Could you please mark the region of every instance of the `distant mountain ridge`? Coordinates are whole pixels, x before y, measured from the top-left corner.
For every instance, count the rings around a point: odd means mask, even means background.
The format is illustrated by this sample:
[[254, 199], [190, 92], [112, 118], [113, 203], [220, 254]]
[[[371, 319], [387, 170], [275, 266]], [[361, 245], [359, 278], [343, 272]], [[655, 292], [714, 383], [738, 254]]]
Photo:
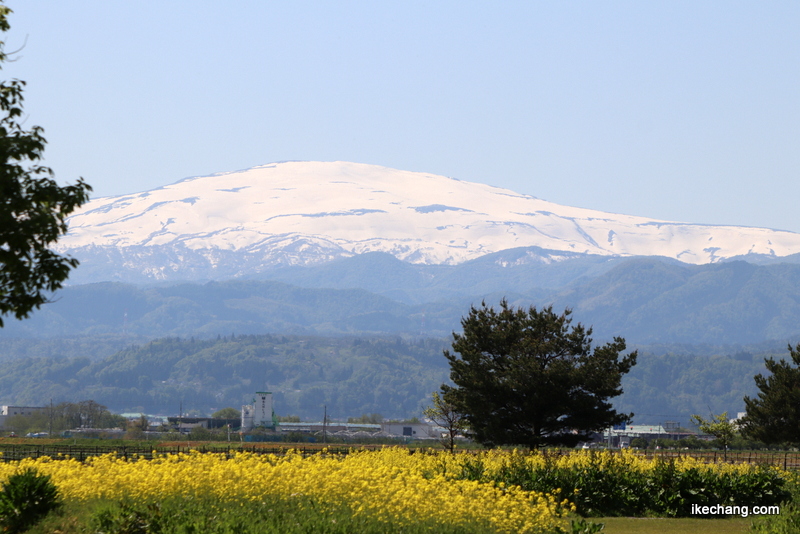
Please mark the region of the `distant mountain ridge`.
[[676, 223], [563, 206], [504, 189], [428, 174], [346, 162], [282, 162], [234, 172], [187, 179], [146, 192], [92, 200], [69, 219], [70, 233], [61, 240], [57, 248], [78, 258], [83, 263], [70, 280], [79, 283], [107, 280], [142, 282], [157, 280], [218, 280], [255, 276], [278, 266], [315, 265], [370, 252], [384, 252], [408, 263], [424, 265], [456, 265], [506, 250], [527, 249], [516, 261], [548, 264], [585, 255], [613, 257], [662, 256], [693, 264], [715, 263], [733, 257], [768, 259], [800, 253], [800, 234], [768, 229]]
[[495, 307], [503, 297], [516, 306], [553, 306], [557, 310], [572, 308], [574, 320], [593, 326], [596, 340], [622, 336], [633, 344], [671, 343], [740, 344], [800, 339], [800, 264], [756, 265], [740, 261], [695, 266], [664, 258], [611, 258], [600, 256], [581, 257], [554, 265], [522, 264], [502, 268], [497, 259], [513, 260], [506, 251], [486, 260], [480, 258], [459, 266], [410, 265], [384, 253], [367, 254], [316, 266], [288, 268], [271, 273], [272, 280], [243, 280], [139, 286], [108, 282], [67, 287], [26, 321], [8, 321], [0, 333], [5, 338], [131, 334], [136, 340], [168, 336], [205, 338], [231, 334], [368, 335], [446, 338], [460, 329], [460, 319], [483, 300]]

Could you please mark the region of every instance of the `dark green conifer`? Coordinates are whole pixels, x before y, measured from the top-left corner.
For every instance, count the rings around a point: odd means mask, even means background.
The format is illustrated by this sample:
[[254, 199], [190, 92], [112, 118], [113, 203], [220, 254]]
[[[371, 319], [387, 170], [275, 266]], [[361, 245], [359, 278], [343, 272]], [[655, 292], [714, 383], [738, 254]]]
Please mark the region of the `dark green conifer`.
[[795, 348], [789, 347], [791, 361], [776, 361], [772, 358], [765, 358], [766, 369], [772, 374], [766, 377], [761, 374], [754, 376], [756, 384], [760, 391], [755, 399], [745, 396], [746, 414], [740, 423], [743, 435], [767, 444], [780, 443], [800, 444], [800, 343]]
[[487, 446], [507, 444], [524, 445], [534, 448], [547, 445], [572, 445], [588, 440], [592, 433], [629, 420], [633, 414], [619, 414], [612, 407], [608, 399], [622, 394], [621, 378], [636, 362], [636, 351], [620, 358], [620, 353], [626, 349], [625, 339], [617, 337], [613, 342], [591, 349], [591, 328], [586, 329], [579, 323], [573, 327], [570, 309], [559, 315], [549, 307], [538, 310], [534, 307], [514, 309], [503, 299], [499, 312], [483, 303], [480, 308], [472, 307], [467, 317], [462, 320], [463, 334], [454, 334], [453, 352], [444, 351], [451, 367], [451, 379], [456, 387], [441, 386], [445, 399], [466, 416], [471, 434], [478, 441]]

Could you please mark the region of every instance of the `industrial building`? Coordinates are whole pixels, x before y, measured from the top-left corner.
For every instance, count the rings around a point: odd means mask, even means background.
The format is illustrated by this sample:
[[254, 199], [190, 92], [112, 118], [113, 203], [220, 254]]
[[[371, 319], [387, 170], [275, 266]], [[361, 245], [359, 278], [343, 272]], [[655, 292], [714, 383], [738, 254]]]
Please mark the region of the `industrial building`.
[[649, 425], [621, 424], [603, 432], [603, 441], [613, 447], [628, 447], [633, 438], [640, 437], [650, 440], [655, 439], [667, 439], [678, 440], [695, 434], [680, 430], [680, 425], [676, 422], [668, 421], [663, 424]]
[[254, 399], [252, 404], [242, 406], [241, 415], [241, 431], [247, 431], [256, 427], [275, 429], [277, 422], [277, 418], [274, 413], [272, 396], [272, 392], [256, 392]]

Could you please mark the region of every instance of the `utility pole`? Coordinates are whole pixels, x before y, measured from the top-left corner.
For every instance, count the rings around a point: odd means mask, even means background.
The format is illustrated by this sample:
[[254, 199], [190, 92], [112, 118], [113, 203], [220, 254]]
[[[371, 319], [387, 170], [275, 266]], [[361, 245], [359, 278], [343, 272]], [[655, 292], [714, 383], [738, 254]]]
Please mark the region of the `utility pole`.
[[326, 435], [327, 415], [327, 407], [328, 406], [324, 405], [324, 409], [323, 428], [323, 443], [326, 443]]

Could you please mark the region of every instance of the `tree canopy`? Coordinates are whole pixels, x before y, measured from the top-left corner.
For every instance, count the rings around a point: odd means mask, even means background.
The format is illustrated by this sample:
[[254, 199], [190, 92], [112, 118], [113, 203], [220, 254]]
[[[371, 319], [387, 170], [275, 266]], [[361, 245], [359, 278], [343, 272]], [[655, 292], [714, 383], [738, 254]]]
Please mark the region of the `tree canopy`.
[[452, 351], [443, 352], [450, 364], [453, 386], [442, 385], [444, 399], [466, 417], [471, 435], [482, 444], [489, 446], [508, 444], [526, 445], [532, 448], [555, 444], [571, 446], [590, 438], [591, 433], [630, 420], [633, 414], [619, 414], [612, 407], [608, 399], [622, 394], [621, 378], [636, 363], [636, 351], [620, 358], [620, 353], [626, 349], [625, 340], [618, 337], [608, 344], [592, 349], [591, 328], [587, 329], [580, 324], [572, 325], [571, 309], [559, 315], [550, 308], [512, 308], [503, 299], [499, 312], [483, 303], [480, 308], [471, 307], [468, 315], [462, 319], [463, 334], [453, 333]]
[[778, 443], [800, 444], [800, 342], [795, 348], [789, 347], [791, 361], [776, 361], [772, 358], [765, 358], [765, 365], [771, 376], [766, 377], [759, 373], [754, 378], [759, 391], [757, 398], [744, 397], [746, 412], [740, 423], [743, 435], [767, 444]]
[[[75, 185], [59, 186], [53, 178], [53, 170], [37, 163], [42, 159], [45, 142], [42, 128], [34, 126], [29, 130], [23, 129], [21, 123], [24, 81], [13, 80], [0, 83], [0, 327], [3, 323], [2, 317], [11, 314], [21, 319], [47, 301], [47, 294], [60, 288], [70, 269], [77, 266], [77, 260], [57, 254], [48, 248], [67, 232], [66, 217], [76, 208], [87, 201], [91, 187], [79, 179]], [[9, 30], [8, 16], [12, 11], [0, 3], [0, 32]], [[0, 40], [0, 65], [8, 59], [4, 47], [4, 42]]]
[[460, 413], [437, 392], [433, 392], [432, 397], [433, 404], [423, 410], [423, 415], [437, 425], [445, 429], [446, 433], [442, 436], [440, 440], [444, 447], [451, 452], [455, 452], [455, 443], [456, 437], [467, 429], [467, 421], [464, 415]]
[[241, 411], [235, 408], [231, 407], [227, 407], [213, 413], [212, 416], [213, 418], [228, 419], [237, 419], [241, 418]]
[[85, 400], [77, 403], [64, 402], [51, 406], [47, 406], [30, 415], [12, 415], [5, 420], [4, 428], [20, 434], [31, 432], [51, 431], [55, 433], [65, 430], [80, 428], [119, 428], [125, 426], [126, 422], [124, 417], [111, 413], [107, 407], [92, 400]]
[[736, 434], [736, 424], [729, 421], [727, 412], [717, 415], [711, 414], [710, 420], [696, 414], [691, 416], [691, 421], [697, 425], [702, 433], [714, 436], [724, 452], [724, 458], [727, 462], [727, 451], [734, 439]]

